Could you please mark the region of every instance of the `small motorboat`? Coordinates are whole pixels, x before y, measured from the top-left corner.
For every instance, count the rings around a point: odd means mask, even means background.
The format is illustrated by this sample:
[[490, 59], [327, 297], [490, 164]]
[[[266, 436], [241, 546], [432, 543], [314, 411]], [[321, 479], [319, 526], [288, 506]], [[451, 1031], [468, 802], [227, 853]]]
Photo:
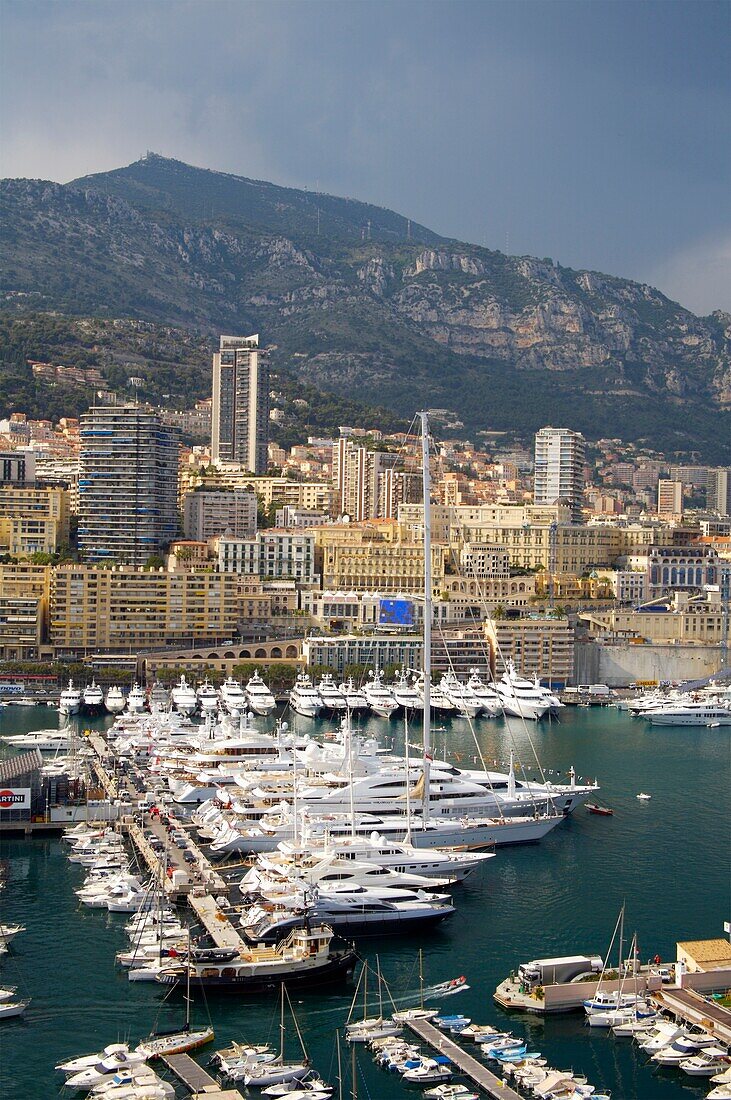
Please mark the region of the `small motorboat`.
[[15, 1017], [22, 1015], [30, 1003], [30, 1000], [16, 1001], [18, 1002], [8, 1001], [4, 1001], [0, 1006], [0, 1019]]
[[595, 803], [586, 803], [586, 809], [593, 814], [605, 816], [611, 816], [615, 813], [612, 808]]
[[651, 794], [643, 792], [637, 794], [636, 799], [645, 801], [647, 800], [651, 800], [652, 796]]

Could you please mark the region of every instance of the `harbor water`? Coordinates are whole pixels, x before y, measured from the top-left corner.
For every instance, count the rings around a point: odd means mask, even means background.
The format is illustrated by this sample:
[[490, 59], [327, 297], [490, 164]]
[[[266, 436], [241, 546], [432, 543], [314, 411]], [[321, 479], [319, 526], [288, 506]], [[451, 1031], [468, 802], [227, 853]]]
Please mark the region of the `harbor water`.
[[[544, 1019], [504, 1013], [492, 1000], [493, 989], [523, 960], [574, 953], [605, 953], [621, 904], [626, 902], [626, 930], [637, 933], [641, 958], [675, 959], [675, 941], [719, 937], [730, 908], [728, 791], [731, 787], [729, 728], [657, 728], [613, 708], [566, 708], [557, 722], [477, 721], [475, 734], [487, 766], [503, 766], [513, 748], [525, 765], [533, 764], [532, 741], [549, 780], [565, 782], [572, 764], [581, 778], [599, 778], [602, 801], [614, 809], [614, 817], [598, 817], [580, 808], [538, 845], [503, 849], [454, 891], [458, 912], [435, 932], [359, 941], [361, 956], [379, 964], [394, 997], [418, 996], [418, 951], [423, 948], [425, 984], [465, 975], [471, 989], [441, 1002], [446, 1011], [462, 1012], [477, 1022], [510, 1027], [557, 1067], [585, 1073], [592, 1084], [610, 1089], [615, 1100], [669, 1100], [706, 1095], [707, 1081], [651, 1065], [632, 1042], [586, 1026], [580, 1013]], [[114, 963], [114, 954], [124, 946], [126, 915], [83, 908], [73, 893], [83, 882], [83, 869], [69, 863], [60, 840], [1, 838], [0, 850], [8, 882], [0, 894], [2, 920], [26, 925], [0, 963], [0, 985], [16, 984], [33, 1001], [23, 1018], [0, 1023], [0, 1095], [15, 1100], [45, 1100], [58, 1094], [63, 1079], [52, 1070], [55, 1063], [116, 1041], [137, 1041], [156, 1026], [172, 1026], [183, 1020], [183, 997], [154, 983], [130, 983]], [[274, 995], [243, 998], [220, 994], [195, 1000], [195, 1022], [213, 1021], [217, 1037], [209, 1052], [234, 1040], [278, 1043], [278, 1002]], [[333, 993], [299, 994], [292, 1001], [315, 1067], [328, 1079], [335, 1079], [334, 1033], [346, 1018], [352, 990]], [[375, 1069], [365, 1047], [358, 1051], [359, 1096], [388, 1100], [410, 1095], [400, 1078]], [[463, 767], [474, 766], [475, 744], [467, 722], [436, 723], [436, 752]], [[0, 733], [21, 732], [56, 724], [51, 711], [10, 707], [0, 711]], [[373, 718], [362, 724], [385, 744], [403, 749], [402, 725]], [[299, 728], [319, 732], [329, 725], [299, 718]], [[287, 1038], [293, 1055], [298, 1049], [293, 1028]], [[636, 800], [640, 790], [653, 795], [650, 801]]]

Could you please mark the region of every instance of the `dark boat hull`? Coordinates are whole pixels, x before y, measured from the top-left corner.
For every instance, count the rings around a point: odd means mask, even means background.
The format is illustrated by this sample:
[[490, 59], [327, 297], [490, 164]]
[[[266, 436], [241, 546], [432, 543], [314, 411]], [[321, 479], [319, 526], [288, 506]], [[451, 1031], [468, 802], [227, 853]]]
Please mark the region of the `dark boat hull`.
[[[315, 969], [310, 968], [304, 969], [299, 973], [293, 972], [282, 979], [273, 975], [239, 975], [222, 973], [218, 975], [200, 976], [190, 975], [190, 989], [218, 990], [229, 992], [256, 993], [274, 990], [284, 985], [289, 989], [301, 989], [318, 988], [342, 983], [347, 980], [354, 970], [357, 963], [356, 952], [348, 951], [328, 960], [325, 964]], [[164, 984], [178, 984], [184, 990], [187, 978], [183, 975], [177, 978], [165, 979]]]

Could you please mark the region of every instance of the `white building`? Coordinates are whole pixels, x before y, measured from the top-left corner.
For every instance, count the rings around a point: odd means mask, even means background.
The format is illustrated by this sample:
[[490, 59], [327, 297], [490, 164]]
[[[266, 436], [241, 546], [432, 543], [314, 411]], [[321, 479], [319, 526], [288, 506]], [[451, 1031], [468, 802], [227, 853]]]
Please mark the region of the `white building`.
[[240, 463], [252, 473], [266, 473], [268, 458], [269, 404], [269, 370], [266, 357], [259, 349], [259, 336], [254, 335], [247, 337], [220, 336], [220, 351], [213, 356], [212, 435], [211, 451], [213, 463], [228, 462]]
[[536, 505], [551, 505], [561, 500], [570, 504], [572, 520], [575, 524], [581, 522], [581, 511], [583, 492], [583, 471], [585, 455], [585, 441], [581, 433], [565, 428], [546, 427], [539, 430], [535, 438], [535, 468], [534, 501]]
[[239, 539], [223, 535], [217, 541], [218, 568], [223, 572], [231, 572], [264, 578], [293, 579], [304, 584], [315, 583], [315, 536], [310, 532], [272, 528], [260, 532], [252, 539]]

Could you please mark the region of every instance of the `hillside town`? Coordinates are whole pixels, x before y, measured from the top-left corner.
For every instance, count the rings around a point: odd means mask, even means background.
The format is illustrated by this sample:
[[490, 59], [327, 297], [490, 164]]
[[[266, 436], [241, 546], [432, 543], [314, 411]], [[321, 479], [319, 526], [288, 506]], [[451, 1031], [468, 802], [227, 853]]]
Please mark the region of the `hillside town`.
[[[187, 410], [155, 408], [103, 389], [82, 417], [35, 422], [19, 410], [0, 422], [0, 687], [28, 674], [64, 674], [70, 665], [127, 670], [131, 678], [171, 677], [183, 671], [219, 679], [252, 662], [287, 684], [302, 665], [323, 666], [339, 673], [368, 664], [376, 651], [383, 666], [420, 665], [420, 598], [424, 572], [421, 446], [418, 434], [341, 426], [336, 438], [311, 438], [286, 450], [271, 440], [270, 430], [284, 414], [258, 337], [222, 337], [211, 364], [212, 397]], [[460, 674], [487, 660], [494, 674], [509, 662], [558, 688], [596, 683], [619, 686], [708, 677], [727, 662], [729, 581], [731, 577], [731, 470], [684, 462], [615, 439], [585, 440], [578, 431], [547, 426], [522, 443], [504, 433], [484, 431], [473, 443], [455, 435], [455, 414], [431, 409], [433, 490], [431, 516], [435, 667], [453, 667]], [[406, 626], [384, 620], [383, 600], [404, 600], [410, 609]], [[33, 361], [33, 373], [55, 378], [74, 368]], [[102, 379], [83, 378], [92, 390]]]

